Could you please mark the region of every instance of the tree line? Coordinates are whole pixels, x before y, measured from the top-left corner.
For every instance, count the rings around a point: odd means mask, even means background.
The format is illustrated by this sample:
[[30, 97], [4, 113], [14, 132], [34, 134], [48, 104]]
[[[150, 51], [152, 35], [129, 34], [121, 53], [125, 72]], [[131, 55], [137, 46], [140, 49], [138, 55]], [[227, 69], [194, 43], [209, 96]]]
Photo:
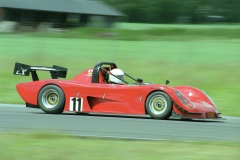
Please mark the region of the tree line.
[[119, 10], [127, 15], [127, 22], [144, 23], [190, 23], [194, 24], [199, 23], [224, 22], [230, 22], [235, 23], [240, 22], [240, 0], [103, 0], [103, 1]]

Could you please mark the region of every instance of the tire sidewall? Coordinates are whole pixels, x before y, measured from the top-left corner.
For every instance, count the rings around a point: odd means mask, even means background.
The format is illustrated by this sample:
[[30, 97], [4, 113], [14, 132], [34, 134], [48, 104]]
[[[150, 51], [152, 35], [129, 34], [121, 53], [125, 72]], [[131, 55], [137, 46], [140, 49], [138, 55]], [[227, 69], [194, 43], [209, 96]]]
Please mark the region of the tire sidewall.
[[[171, 116], [172, 112], [172, 102], [169, 96], [164, 92], [158, 91], [154, 91], [156, 92], [151, 93], [147, 98], [145, 106], [146, 108], [147, 114], [149, 114], [152, 118], [159, 119], [167, 119]], [[156, 114], [151, 111], [150, 106], [151, 108], [150, 103], [153, 98], [153, 97], [158, 96], [158, 95], [163, 97], [166, 101], [167, 102], [166, 109], [163, 113], [159, 114]]]
[[[40, 91], [38, 95], [38, 104], [41, 109], [46, 113], [53, 114], [58, 114], [63, 112], [63, 110], [65, 102], [65, 96], [61, 88], [55, 85], [46, 85], [48, 86], [44, 86]], [[42, 97], [45, 91], [46, 92], [48, 90], [52, 90], [56, 91], [56, 92], [59, 96], [59, 100], [57, 104], [57, 105], [52, 108], [48, 108], [44, 105], [42, 101]]]

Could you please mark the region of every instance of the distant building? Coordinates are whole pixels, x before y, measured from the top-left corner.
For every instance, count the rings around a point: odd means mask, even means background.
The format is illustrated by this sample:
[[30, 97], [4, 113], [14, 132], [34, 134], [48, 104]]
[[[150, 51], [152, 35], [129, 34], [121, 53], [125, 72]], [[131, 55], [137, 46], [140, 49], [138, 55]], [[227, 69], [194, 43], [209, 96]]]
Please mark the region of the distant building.
[[[40, 26], [45, 26], [53, 28], [61, 28], [81, 26], [87, 26], [91, 25], [92, 20], [94, 19], [101, 22], [101, 27], [111, 27], [114, 22], [116, 21], [117, 17], [125, 16], [126, 15], [112, 7], [100, 1], [82, 0], [0, 0], [0, 20], [3, 26], [7, 24], [16, 25], [22, 27], [26, 27], [34, 29]], [[1, 29], [1, 23], [0, 26]]]

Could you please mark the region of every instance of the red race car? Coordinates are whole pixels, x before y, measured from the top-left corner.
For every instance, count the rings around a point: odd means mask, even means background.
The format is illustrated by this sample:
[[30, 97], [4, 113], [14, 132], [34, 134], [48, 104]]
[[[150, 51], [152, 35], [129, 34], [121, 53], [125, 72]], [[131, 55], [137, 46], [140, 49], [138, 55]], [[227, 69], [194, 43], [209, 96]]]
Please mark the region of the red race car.
[[[143, 80], [139, 78], [136, 79], [119, 69], [115, 63], [109, 62], [100, 62], [92, 68], [86, 70], [79, 74], [71, 80], [62, 80], [57, 78], [65, 78], [67, 73], [67, 69], [59, 66], [48, 67], [38, 66], [31, 66], [19, 63], [15, 63], [14, 74], [16, 75], [29, 76], [31, 72], [33, 81], [24, 83], [17, 84], [16, 87], [19, 94], [26, 103], [26, 107], [30, 107], [41, 108], [45, 113], [54, 114], [58, 114], [67, 111], [78, 113], [102, 113], [119, 114], [142, 115], [149, 115], [153, 118], [158, 119], [167, 119], [170, 117], [176, 117], [182, 119], [219, 119], [221, 118], [216, 106], [211, 98], [202, 90], [188, 86], [177, 86], [171, 87], [166, 85], [170, 82], [167, 80], [165, 85], [161, 84], [154, 84], [150, 82], [143, 82]], [[39, 80], [36, 70], [49, 71], [52, 78], [45, 80]], [[125, 80], [128, 79], [135, 82], [133, 83], [129, 83]]]

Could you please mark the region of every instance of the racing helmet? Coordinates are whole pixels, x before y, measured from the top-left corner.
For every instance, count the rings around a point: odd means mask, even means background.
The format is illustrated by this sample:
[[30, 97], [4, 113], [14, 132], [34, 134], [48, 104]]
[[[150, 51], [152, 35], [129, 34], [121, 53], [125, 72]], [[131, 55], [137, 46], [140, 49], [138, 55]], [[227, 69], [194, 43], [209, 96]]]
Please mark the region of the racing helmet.
[[[124, 72], [120, 69], [116, 68], [110, 71], [111, 73], [109, 76], [109, 78], [110, 82], [118, 84], [124, 84], [124, 82], [119, 79], [125, 80], [124, 79]], [[110, 75], [112, 74], [115, 76]], [[117, 77], [119, 78], [116, 78]]]

